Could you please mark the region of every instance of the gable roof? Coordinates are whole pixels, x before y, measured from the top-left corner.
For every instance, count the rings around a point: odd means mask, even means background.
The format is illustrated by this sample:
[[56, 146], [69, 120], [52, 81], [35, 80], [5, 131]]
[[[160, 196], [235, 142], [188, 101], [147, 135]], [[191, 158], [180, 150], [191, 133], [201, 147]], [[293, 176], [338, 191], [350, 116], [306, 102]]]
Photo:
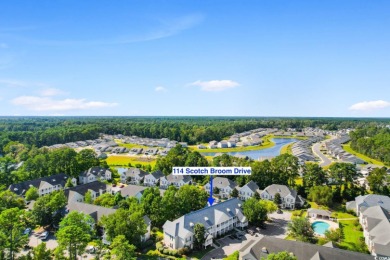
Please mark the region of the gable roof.
[[273, 196], [277, 193], [278, 193], [282, 196], [280, 197], [285, 197], [289, 195], [290, 195], [295, 198], [296, 198], [297, 194], [295, 190], [291, 189], [285, 185], [273, 184], [271, 185], [270, 185], [264, 189], [264, 192], [266, 192], [272, 196]]
[[80, 174], [80, 176], [85, 177], [92, 175], [96, 176], [97, 177], [102, 176], [104, 175], [105, 177], [106, 172], [110, 172], [109, 170], [101, 167], [92, 167], [86, 171], [85, 171]]
[[94, 181], [94, 182], [89, 183], [72, 187], [65, 189], [65, 196], [68, 198], [70, 191], [76, 192], [82, 195], [83, 197], [88, 191], [89, 190], [93, 190], [94, 192], [98, 192], [101, 190], [105, 190], [107, 189], [107, 185], [104, 183], [98, 181]]
[[128, 185], [125, 187], [121, 188], [121, 190], [120, 191], [122, 196], [125, 197], [129, 196], [130, 197], [136, 196], [137, 194], [141, 192], [141, 195], [143, 191], [149, 187], [134, 185]]
[[17, 194], [18, 195], [24, 195], [27, 190], [32, 186], [37, 188], [38, 189], [41, 187], [50, 187], [56, 185], [60, 185], [64, 187], [69, 176], [63, 173], [59, 173], [61, 174], [57, 174], [32, 180], [10, 185], [9, 190]]
[[91, 204], [84, 203], [80, 202], [72, 202], [67, 205], [68, 210], [71, 211], [75, 211], [82, 212], [89, 215], [94, 219], [97, 224], [103, 216], [106, 216], [112, 214], [116, 212], [116, 209], [108, 208]]
[[370, 195], [359, 196], [355, 198], [356, 204], [361, 211], [363, 211], [365, 207], [366, 208], [378, 205], [390, 212], [390, 197], [382, 195], [372, 194], [368, 194]]
[[145, 177], [148, 173], [138, 168], [132, 167], [128, 169], [125, 173], [126, 177], [137, 177], [141, 178]]
[[240, 189], [244, 189], [242, 188], [247, 187], [253, 192], [257, 192], [255, 191], [259, 190], [259, 188], [257, 184], [253, 181], [251, 181], [249, 182]]
[[[372, 260], [373, 256], [366, 254], [350, 251], [311, 244], [298, 241], [294, 241], [281, 239], [273, 237], [259, 235], [261, 237], [250, 239], [247, 243], [243, 244], [239, 251], [241, 257], [245, 255], [250, 254], [257, 259], [267, 258], [269, 254], [278, 252], [285, 251], [292, 253], [300, 260], [312, 260], [316, 259], [327, 260], [343, 260], [347, 259], [362, 260]], [[263, 252], [264, 248], [268, 253]]]
[[[156, 171], [150, 174], [152, 176], [156, 179], [158, 180], [159, 179], [165, 176], [162, 172], [158, 170], [159, 171]], [[149, 176], [148, 174], [147, 176]]]
[[229, 187], [232, 189], [234, 189], [237, 185], [237, 183], [232, 180], [229, 179], [224, 177], [215, 177], [213, 181], [213, 186], [218, 188], [222, 188]]
[[177, 182], [184, 181], [182, 182], [187, 183], [191, 181], [192, 181], [192, 177], [189, 175], [173, 175], [171, 174], [165, 177], [169, 182]]
[[235, 216], [242, 222], [246, 222], [246, 217], [242, 214], [241, 207], [242, 202], [238, 198], [233, 198], [226, 201], [207, 207], [201, 209], [187, 214], [173, 221], [166, 221], [163, 227], [165, 232], [172, 235], [181, 237], [185, 237], [188, 235], [193, 233], [193, 225], [198, 223], [203, 224], [206, 230], [217, 223], [220, 223], [230, 218]]

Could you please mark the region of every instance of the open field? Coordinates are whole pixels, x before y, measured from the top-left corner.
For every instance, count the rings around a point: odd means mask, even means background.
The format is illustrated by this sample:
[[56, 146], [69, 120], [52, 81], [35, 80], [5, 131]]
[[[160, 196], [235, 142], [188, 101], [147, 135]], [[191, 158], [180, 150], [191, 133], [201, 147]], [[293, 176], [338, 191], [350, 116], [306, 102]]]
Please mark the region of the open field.
[[382, 166], [386, 165], [382, 162], [371, 158], [363, 154], [359, 153], [355, 151], [351, 148], [349, 143], [347, 144], [345, 144], [342, 146], [344, 150], [351, 154], [352, 154], [361, 159], [366, 161], [367, 162], [371, 164], [374, 164]]
[[153, 158], [135, 157], [128, 156], [122, 155], [116, 155], [114, 156], [110, 156], [106, 159], [105, 160], [109, 166], [128, 166], [129, 162], [130, 163], [133, 165], [137, 164], [146, 165], [150, 164], [153, 168], [155, 165], [157, 160]]

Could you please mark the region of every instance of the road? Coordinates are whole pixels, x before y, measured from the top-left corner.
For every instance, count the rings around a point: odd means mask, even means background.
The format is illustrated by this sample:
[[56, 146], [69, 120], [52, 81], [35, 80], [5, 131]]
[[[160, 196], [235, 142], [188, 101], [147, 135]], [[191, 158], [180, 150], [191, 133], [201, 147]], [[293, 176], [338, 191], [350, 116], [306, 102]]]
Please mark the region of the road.
[[317, 143], [315, 143], [312, 147], [313, 152], [316, 156], [320, 158], [321, 160], [320, 166], [324, 167], [330, 165], [332, 162], [329, 158], [324, 155], [320, 150], [320, 148], [323, 143], [321, 142]]

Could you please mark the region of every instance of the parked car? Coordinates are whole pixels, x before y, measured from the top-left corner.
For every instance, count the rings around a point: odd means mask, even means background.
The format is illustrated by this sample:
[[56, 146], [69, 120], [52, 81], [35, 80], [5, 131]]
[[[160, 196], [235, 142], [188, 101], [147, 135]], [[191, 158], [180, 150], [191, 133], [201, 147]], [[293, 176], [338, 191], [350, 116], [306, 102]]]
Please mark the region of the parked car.
[[32, 231], [32, 229], [30, 228], [26, 228], [23, 233], [23, 235], [30, 235]]
[[46, 240], [48, 238], [49, 234], [49, 232], [47, 231], [44, 232], [38, 237], [42, 240]]

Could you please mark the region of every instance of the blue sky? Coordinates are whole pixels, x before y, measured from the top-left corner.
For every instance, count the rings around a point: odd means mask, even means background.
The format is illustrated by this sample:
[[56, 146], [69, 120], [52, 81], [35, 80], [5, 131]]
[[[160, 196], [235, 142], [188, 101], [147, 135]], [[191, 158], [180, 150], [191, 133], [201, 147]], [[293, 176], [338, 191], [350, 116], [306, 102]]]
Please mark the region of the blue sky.
[[294, 1], [287, 0], [249, 1], [231, 1], [227, 0], [197, 1], [185, 0], [117, 1], [27, 1], [9, 0], [0, 2], [0, 115], [123, 115], [233, 116], [317, 116], [390, 117], [390, 1], [358, 1], [360, 0]]

